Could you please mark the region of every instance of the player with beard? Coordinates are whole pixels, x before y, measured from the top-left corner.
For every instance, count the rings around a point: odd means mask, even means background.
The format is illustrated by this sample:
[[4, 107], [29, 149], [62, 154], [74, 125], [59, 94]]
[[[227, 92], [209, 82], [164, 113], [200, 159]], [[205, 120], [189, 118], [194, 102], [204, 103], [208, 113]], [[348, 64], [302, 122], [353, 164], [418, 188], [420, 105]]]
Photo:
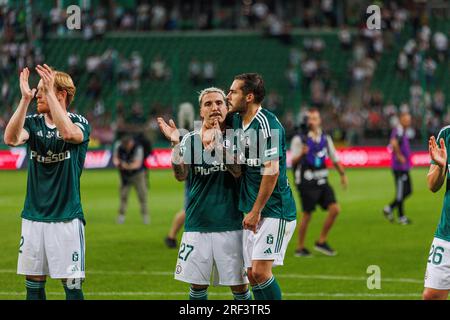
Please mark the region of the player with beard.
[[247, 73], [236, 76], [229, 90], [227, 97], [230, 108], [230, 112], [234, 112], [231, 121], [236, 134], [236, 145], [238, 158], [243, 165], [239, 201], [239, 209], [247, 214], [243, 220], [244, 234], [244, 259], [255, 300], [281, 300], [282, 296], [280, 287], [272, 272], [273, 266], [282, 265], [288, 244], [295, 230], [296, 224], [296, 206], [286, 173], [286, 153], [285, 130], [275, 115], [261, 106], [265, 95], [264, 81], [261, 76], [255, 73]]

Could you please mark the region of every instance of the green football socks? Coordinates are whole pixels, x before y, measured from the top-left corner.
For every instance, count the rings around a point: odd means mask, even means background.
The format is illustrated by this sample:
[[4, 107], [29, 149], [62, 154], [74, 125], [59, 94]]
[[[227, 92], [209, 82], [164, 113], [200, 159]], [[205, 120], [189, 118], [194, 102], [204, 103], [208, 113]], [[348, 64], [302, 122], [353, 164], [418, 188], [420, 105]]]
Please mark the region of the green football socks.
[[192, 300], [207, 300], [207, 289], [195, 289], [191, 287], [190, 290], [189, 295], [189, 299]]
[[271, 277], [271, 278], [267, 280], [263, 283], [253, 286], [252, 285], [252, 289], [255, 300], [280, 300], [282, 299], [282, 295], [281, 290], [274, 276]]
[[45, 287], [46, 281], [38, 281], [30, 280], [26, 279], [26, 292], [27, 290], [26, 300], [46, 300]]
[[81, 288], [81, 284], [76, 288], [72, 288], [68, 287], [66, 283], [63, 283], [64, 290], [66, 295], [66, 300], [84, 300], [84, 296]]
[[240, 292], [242, 293], [237, 292], [233, 292], [234, 300], [238, 301], [241, 300], [252, 300], [251, 294], [249, 290], [248, 289], [244, 292]]

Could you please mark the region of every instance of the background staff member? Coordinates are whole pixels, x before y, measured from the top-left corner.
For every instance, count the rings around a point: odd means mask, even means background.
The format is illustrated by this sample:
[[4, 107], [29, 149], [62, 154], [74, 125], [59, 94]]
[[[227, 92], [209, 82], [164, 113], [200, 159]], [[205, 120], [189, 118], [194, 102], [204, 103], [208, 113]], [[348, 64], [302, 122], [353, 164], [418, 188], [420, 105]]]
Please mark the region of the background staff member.
[[326, 219], [319, 239], [315, 244], [315, 249], [324, 254], [331, 256], [337, 254], [326, 242], [328, 234], [336, 218], [340, 211], [340, 207], [337, 203], [333, 189], [328, 183], [328, 171], [325, 163], [326, 157], [330, 158], [341, 177], [341, 182], [344, 188], [349, 184], [343, 168], [337, 156], [333, 142], [330, 136], [322, 132], [321, 125], [321, 119], [318, 109], [312, 108], [307, 112], [307, 125], [306, 132], [298, 134], [294, 137], [291, 143], [292, 161], [292, 165], [294, 170], [295, 182], [300, 195], [303, 210], [303, 214], [299, 230], [299, 235], [298, 246], [295, 255], [301, 257], [310, 255], [310, 251], [304, 247], [304, 243], [307, 229], [313, 212], [318, 203], [324, 209], [328, 210], [328, 215]]
[[409, 172], [411, 168], [411, 151], [407, 131], [411, 124], [411, 116], [407, 111], [400, 114], [400, 124], [398, 127], [394, 128], [391, 134], [390, 145], [392, 148], [392, 157], [391, 164], [395, 180], [396, 195], [394, 200], [388, 205], [384, 207], [383, 211], [385, 216], [390, 222], [394, 222], [393, 209], [398, 208], [399, 223], [403, 225], [411, 224], [411, 222], [404, 214], [404, 209], [403, 205], [406, 198], [411, 195], [412, 191], [411, 181]]
[[120, 191], [120, 206], [118, 220], [117, 220], [119, 224], [123, 224], [125, 220], [125, 214], [127, 206], [129, 192], [131, 187], [135, 188], [137, 193], [141, 209], [141, 212], [144, 224], [149, 224], [150, 220], [148, 210], [148, 185], [147, 183], [144, 152], [142, 145], [138, 144], [132, 136], [125, 135], [116, 146], [114, 150], [113, 163], [120, 171], [121, 180]]

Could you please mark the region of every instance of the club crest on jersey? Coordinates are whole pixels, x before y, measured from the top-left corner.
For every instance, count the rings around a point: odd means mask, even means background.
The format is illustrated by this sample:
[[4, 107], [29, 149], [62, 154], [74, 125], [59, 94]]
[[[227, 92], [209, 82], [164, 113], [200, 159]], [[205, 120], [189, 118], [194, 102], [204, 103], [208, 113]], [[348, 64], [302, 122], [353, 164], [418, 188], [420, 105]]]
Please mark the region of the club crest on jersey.
[[267, 244], [273, 244], [273, 241], [274, 239], [272, 234], [269, 234], [267, 237], [267, 241], [266, 239]]
[[250, 147], [250, 136], [245, 136], [244, 139], [244, 146], [246, 147]]
[[72, 260], [73, 262], [77, 262], [79, 258], [78, 252], [74, 251], [76, 252], [73, 252], [72, 256]]
[[223, 147], [227, 149], [231, 147], [231, 141], [227, 139], [226, 138], [223, 142]]
[[59, 130], [57, 130], [56, 133], [56, 138], [60, 140], [64, 139], [63, 138], [60, 134]]

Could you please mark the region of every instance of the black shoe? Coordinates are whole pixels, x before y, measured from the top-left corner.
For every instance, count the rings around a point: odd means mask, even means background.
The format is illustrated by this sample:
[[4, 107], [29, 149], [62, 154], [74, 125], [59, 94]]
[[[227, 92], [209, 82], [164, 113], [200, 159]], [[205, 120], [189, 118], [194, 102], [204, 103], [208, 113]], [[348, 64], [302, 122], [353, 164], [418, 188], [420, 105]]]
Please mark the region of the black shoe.
[[176, 240], [169, 237], [166, 237], [165, 240], [164, 240], [167, 247], [172, 248], [172, 249], [177, 247], [177, 243]]
[[394, 218], [391, 207], [388, 205], [383, 208], [383, 213], [386, 218], [387, 219], [392, 223], [394, 220]]
[[316, 242], [315, 245], [315, 250], [320, 252], [328, 256], [334, 256], [338, 253], [330, 247], [326, 242], [322, 244], [321, 244], [318, 242]]
[[302, 249], [297, 249], [294, 254], [297, 257], [311, 257], [311, 253], [308, 249], [304, 248]]

